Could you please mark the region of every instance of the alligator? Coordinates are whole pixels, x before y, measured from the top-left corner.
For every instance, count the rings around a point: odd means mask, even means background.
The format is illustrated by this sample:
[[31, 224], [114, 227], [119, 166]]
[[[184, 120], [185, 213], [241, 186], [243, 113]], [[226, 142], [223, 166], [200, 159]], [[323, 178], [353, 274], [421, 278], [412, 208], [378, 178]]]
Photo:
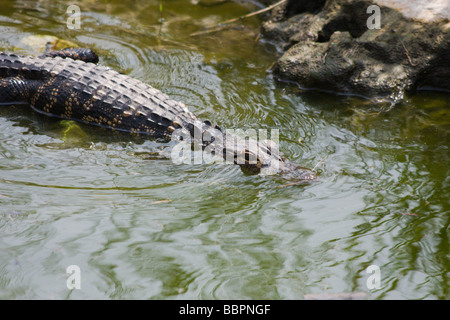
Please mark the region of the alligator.
[[0, 105], [27, 104], [38, 113], [55, 117], [74, 120], [114, 130], [127, 132], [137, 135], [143, 135], [153, 139], [171, 140], [176, 135], [180, 141], [192, 138], [190, 143], [214, 155], [240, 165], [244, 172], [259, 174], [277, 174], [296, 183], [310, 182], [317, 179], [315, 172], [296, 164], [281, 156], [276, 146], [268, 140], [259, 141], [241, 138], [214, 125], [208, 120], [201, 120], [192, 113], [184, 103], [172, 99], [162, 92], [143, 82], [98, 64], [99, 58], [92, 50], [81, 48], [69, 48], [61, 50], [46, 52], [40, 56], [23, 56], [12, 53], [0, 53]]

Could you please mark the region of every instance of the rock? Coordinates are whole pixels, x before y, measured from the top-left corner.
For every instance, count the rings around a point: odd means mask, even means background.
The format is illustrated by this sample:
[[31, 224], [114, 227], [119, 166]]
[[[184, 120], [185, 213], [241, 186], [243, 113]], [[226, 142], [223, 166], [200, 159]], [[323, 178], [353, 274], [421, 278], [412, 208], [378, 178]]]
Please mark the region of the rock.
[[450, 19], [450, 2], [447, 0], [429, 0], [425, 1], [421, 0], [376, 0], [372, 2], [380, 5], [387, 6], [399, 10], [405, 17], [424, 20], [427, 21], [435, 21], [441, 19]]
[[[269, 20], [263, 23], [263, 35], [277, 44], [283, 53], [272, 69], [278, 78], [296, 82], [302, 87], [375, 98], [379, 101], [400, 102], [406, 93], [421, 89], [437, 89], [450, 91], [450, 25], [448, 19], [450, 15], [448, 1], [436, 0], [425, 2], [396, 0], [392, 1], [382, 0], [292, 0], [274, 9]], [[368, 11], [368, 7], [375, 3], [380, 10], [380, 28], [369, 29], [373, 24], [374, 11]], [[417, 10], [421, 6], [428, 9]], [[397, 6], [390, 6], [391, 1]]]
[[67, 40], [63, 40], [51, 35], [30, 35], [22, 38], [17, 47], [15, 47], [15, 51], [20, 51], [26, 49], [35, 51], [38, 54], [42, 53], [45, 50], [47, 43], [50, 43], [52, 47], [52, 50], [59, 50], [70, 47], [79, 47], [74, 43]]

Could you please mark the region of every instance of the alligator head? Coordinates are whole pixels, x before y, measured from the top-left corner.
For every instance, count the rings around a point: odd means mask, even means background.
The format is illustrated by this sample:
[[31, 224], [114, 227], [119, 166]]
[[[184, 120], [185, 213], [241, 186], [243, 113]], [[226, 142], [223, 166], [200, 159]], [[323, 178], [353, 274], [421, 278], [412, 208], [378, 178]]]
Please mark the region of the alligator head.
[[[250, 139], [246, 139], [244, 143], [239, 143], [239, 138], [237, 143], [231, 148], [231, 152], [235, 155], [235, 163], [240, 165], [243, 171], [263, 175], [278, 175], [287, 180], [293, 181], [294, 184], [306, 183], [317, 179], [317, 175], [311, 170], [294, 163], [284, 157], [280, 156], [277, 145], [273, 141], [269, 140], [258, 141]], [[225, 149], [227, 149], [227, 145], [225, 143]], [[228, 136], [226, 141], [229, 141]], [[233, 137], [234, 141], [237, 138]]]
[[[277, 145], [270, 140], [257, 140], [250, 137], [243, 137], [230, 130], [224, 132], [217, 126], [213, 126], [210, 121], [205, 121], [201, 122], [196, 120], [194, 124], [191, 123], [173, 132], [172, 139], [176, 137], [183, 142], [191, 149], [203, 151], [204, 156], [214, 155], [222, 159], [227, 163], [239, 164], [243, 172], [249, 174], [272, 175], [278, 175], [294, 184], [306, 183], [317, 179], [317, 175], [311, 170], [296, 164], [283, 157], [280, 156]], [[171, 158], [178, 153], [177, 149]]]

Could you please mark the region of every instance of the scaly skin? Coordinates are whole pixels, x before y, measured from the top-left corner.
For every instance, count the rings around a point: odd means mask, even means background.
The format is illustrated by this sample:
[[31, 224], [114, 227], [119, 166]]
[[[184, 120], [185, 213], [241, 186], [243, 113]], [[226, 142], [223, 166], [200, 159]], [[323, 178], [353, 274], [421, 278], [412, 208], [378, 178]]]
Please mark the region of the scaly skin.
[[[67, 119], [71, 119], [98, 126], [166, 140], [170, 140], [173, 132], [178, 129], [187, 131], [192, 138], [202, 137], [199, 142], [205, 151], [217, 146], [221, 147], [223, 157], [240, 165], [244, 169], [263, 174], [279, 173], [288, 178], [303, 182], [317, 179], [314, 172], [298, 166], [279, 156], [275, 148], [266, 142], [251, 141], [246, 144], [233, 135], [222, 132], [219, 127], [213, 125], [208, 121], [202, 121], [189, 111], [185, 104], [171, 99], [166, 95], [149, 85], [103, 66], [96, 64], [98, 57], [88, 49], [66, 49], [59, 51], [51, 51], [40, 57], [22, 56], [0, 52], [0, 104], [28, 103], [35, 111], [51, 116]], [[205, 139], [207, 132], [215, 132], [209, 138]]]

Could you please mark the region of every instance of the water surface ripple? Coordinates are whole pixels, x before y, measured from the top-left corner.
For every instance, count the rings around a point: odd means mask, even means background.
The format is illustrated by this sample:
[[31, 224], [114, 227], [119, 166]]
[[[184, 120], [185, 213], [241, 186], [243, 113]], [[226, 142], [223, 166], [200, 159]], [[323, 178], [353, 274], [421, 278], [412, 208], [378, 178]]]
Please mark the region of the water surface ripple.
[[[0, 50], [37, 54], [36, 36], [53, 36], [96, 50], [101, 57], [101, 63], [148, 83], [188, 105], [193, 112], [227, 129], [277, 129], [280, 133], [280, 148], [283, 155], [320, 173], [319, 182], [310, 185], [290, 187], [275, 177], [245, 176], [236, 165], [176, 165], [167, 159], [152, 156], [154, 151], [164, 150], [168, 144], [131, 138], [126, 135], [113, 135], [100, 129], [47, 118], [35, 113], [27, 106], [1, 107], [0, 112], [0, 299], [303, 299], [305, 294], [363, 292], [368, 299], [449, 299], [449, 142], [450, 120], [448, 96], [424, 92], [389, 111], [384, 111], [362, 100], [312, 92], [301, 92], [291, 86], [277, 83], [268, 72], [277, 52], [263, 41], [255, 41], [259, 32], [257, 18], [250, 19], [236, 28], [199, 37], [189, 37], [190, 33], [201, 30], [204, 25], [217, 23], [255, 10], [255, 6], [232, 3], [210, 6], [180, 0], [164, 2], [163, 11], [158, 10], [160, 1], [139, 1], [126, 5], [119, 1], [97, 2], [81, 1], [82, 25], [80, 31], [66, 28], [66, 3], [61, 1], [19, 1], [3, 1], [0, 11]], [[81, 290], [69, 290], [66, 285], [68, 265], [79, 265], [81, 272]], [[369, 265], [377, 265], [381, 271], [380, 289], [367, 288]]]

